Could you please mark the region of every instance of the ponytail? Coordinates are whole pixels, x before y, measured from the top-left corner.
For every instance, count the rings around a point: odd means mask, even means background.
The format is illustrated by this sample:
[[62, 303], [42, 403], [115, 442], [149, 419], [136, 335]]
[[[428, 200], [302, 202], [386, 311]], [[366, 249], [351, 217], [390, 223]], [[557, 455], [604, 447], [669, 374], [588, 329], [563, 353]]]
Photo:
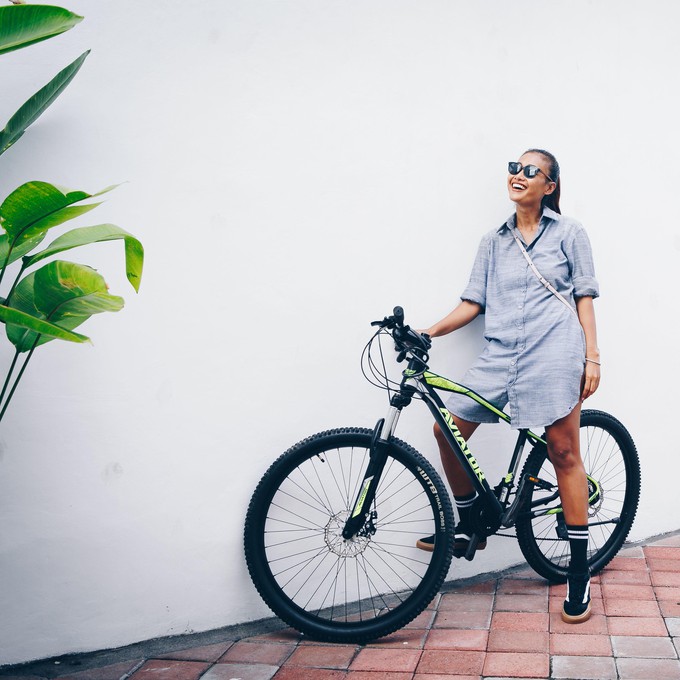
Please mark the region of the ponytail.
[[555, 182], [556, 186], [552, 193], [544, 196], [542, 200], [542, 207], [546, 207], [561, 215], [559, 204], [561, 190], [560, 167], [558, 161], [552, 153], [542, 149], [529, 149], [524, 153], [537, 153], [541, 155], [548, 161], [550, 170], [549, 175], [550, 179]]

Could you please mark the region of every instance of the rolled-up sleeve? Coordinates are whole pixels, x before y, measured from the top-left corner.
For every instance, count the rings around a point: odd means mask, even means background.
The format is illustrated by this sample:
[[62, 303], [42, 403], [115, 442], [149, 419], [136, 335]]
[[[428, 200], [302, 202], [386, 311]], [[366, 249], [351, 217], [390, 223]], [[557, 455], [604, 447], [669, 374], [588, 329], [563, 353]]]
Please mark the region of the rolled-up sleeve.
[[490, 260], [491, 238], [487, 234], [480, 243], [467, 286], [461, 295], [461, 300], [475, 303], [480, 305], [484, 311], [486, 307], [487, 282]]
[[580, 226], [575, 232], [570, 244], [567, 244], [567, 257], [569, 261], [574, 292], [574, 297], [599, 297], [599, 285], [596, 278], [590, 241], [584, 228]]

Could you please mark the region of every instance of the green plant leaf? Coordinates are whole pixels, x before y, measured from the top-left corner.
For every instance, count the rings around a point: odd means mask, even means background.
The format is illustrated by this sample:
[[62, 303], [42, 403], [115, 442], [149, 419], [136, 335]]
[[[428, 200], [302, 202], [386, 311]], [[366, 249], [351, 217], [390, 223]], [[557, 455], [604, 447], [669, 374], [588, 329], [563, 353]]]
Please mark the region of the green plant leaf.
[[[48, 257], [73, 248], [94, 243], [115, 240], [124, 240], [125, 244], [126, 272], [127, 277], [134, 289], [138, 292], [142, 274], [144, 255], [144, 250], [140, 241], [127, 232], [112, 224], [102, 224], [93, 226], [74, 229], [57, 238], [45, 249], [31, 256], [24, 257], [23, 266], [27, 268]], [[2, 244], [0, 240], [0, 257], [2, 253]]]
[[[35, 181], [23, 184], [10, 194], [0, 206], [0, 225], [5, 231], [8, 237], [4, 244], [0, 243], [0, 254], [4, 252], [5, 258], [0, 261], [0, 266], [13, 261], [24, 255], [40, 243], [49, 229], [95, 208], [99, 203], [80, 205], [73, 205], [86, 199], [101, 195], [115, 187], [108, 187], [94, 195], [81, 191], [72, 191], [44, 182]], [[19, 256], [14, 253], [16, 247], [20, 249]]]
[[60, 7], [44, 5], [17, 5], [0, 7], [0, 55], [5, 53], [25, 47], [58, 35], [70, 29], [84, 18]]
[[2, 154], [20, 138], [28, 127], [44, 112], [67, 86], [75, 76], [88, 54], [88, 50], [55, 76], [51, 81], [26, 101], [10, 119], [0, 134], [0, 154]]
[[89, 342], [89, 338], [81, 334], [75, 333], [26, 313], [4, 305], [0, 305], [0, 321], [6, 324], [11, 324], [15, 327], [33, 330], [43, 335], [70, 341], [82, 343]]
[[44, 233], [40, 233], [34, 238], [30, 238], [19, 243], [10, 252], [9, 245], [9, 238], [7, 234], [0, 234], [0, 267], [6, 262], [9, 264], [19, 259], [32, 250], [44, 239]]
[[[86, 321], [93, 314], [109, 311], [119, 311], [125, 303], [121, 297], [110, 295], [103, 277], [90, 267], [60, 260], [56, 260], [45, 265], [19, 282], [12, 295], [10, 306], [33, 316], [70, 331]], [[7, 324], [7, 336], [20, 352], [29, 351], [38, 338], [37, 346], [43, 344], [54, 338], [41, 336], [31, 330]]]

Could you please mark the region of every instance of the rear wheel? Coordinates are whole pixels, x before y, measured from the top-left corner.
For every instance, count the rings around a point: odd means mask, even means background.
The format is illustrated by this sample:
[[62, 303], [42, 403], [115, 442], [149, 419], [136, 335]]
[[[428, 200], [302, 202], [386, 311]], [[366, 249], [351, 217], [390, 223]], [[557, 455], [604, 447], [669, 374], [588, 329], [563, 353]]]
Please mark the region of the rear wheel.
[[[594, 410], [586, 410], [581, 412], [580, 431], [580, 448], [589, 483], [589, 547], [588, 556], [591, 573], [597, 573], [609, 563], [622, 546], [629, 532], [637, 510], [640, 490], [640, 466], [635, 444], [623, 424], [609, 414]], [[518, 543], [527, 561], [536, 572], [551, 581], [565, 582], [570, 558], [570, 549], [559, 498], [555, 493], [535, 487], [531, 499], [531, 512], [526, 504], [516, 523]], [[524, 465], [522, 476], [529, 474], [557, 486], [554, 469], [548, 459], [545, 445], [539, 444], [533, 448]]]
[[[329, 641], [362, 643], [388, 634], [406, 625], [424, 610], [437, 593], [449, 570], [453, 545], [453, 516], [449, 495], [432, 465], [411, 447], [398, 439], [392, 439], [369, 519], [353, 538], [344, 540], [341, 533], [362, 485], [369, 458], [372, 431], [364, 429], [346, 428], [317, 434], [292, 447], [271, 466], [255, 490], [247, 513], [244, 536], [246, 560], [254, 584], [269, 607], [288, 624], [313, 638]], [[435, 533], [434, 551], [430, 553], [415, 548], [417, 539]]]

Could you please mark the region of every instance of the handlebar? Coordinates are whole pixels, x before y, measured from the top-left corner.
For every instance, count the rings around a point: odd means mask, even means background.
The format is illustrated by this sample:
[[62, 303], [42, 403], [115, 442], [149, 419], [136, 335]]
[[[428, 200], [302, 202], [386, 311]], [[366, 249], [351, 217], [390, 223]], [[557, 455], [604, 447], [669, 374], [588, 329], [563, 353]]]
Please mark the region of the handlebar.
[[[386, 317], [381, 321], [372, 321], [371, 326], [379, 326], [393, 331], [391, 334], [395, 342], [395, 348], [400, 354], [398, 360], [403, 360], [407, 351], [415, 351], [417, 355], [426, 354], [431, 347], [431, 338], [425, 333], [419, 333], [408, 326], [404, 324], [404, 311], [401, 306], [394, 307], [392, 316]], [[422, 355], [418, 357], [427, 360]]]

